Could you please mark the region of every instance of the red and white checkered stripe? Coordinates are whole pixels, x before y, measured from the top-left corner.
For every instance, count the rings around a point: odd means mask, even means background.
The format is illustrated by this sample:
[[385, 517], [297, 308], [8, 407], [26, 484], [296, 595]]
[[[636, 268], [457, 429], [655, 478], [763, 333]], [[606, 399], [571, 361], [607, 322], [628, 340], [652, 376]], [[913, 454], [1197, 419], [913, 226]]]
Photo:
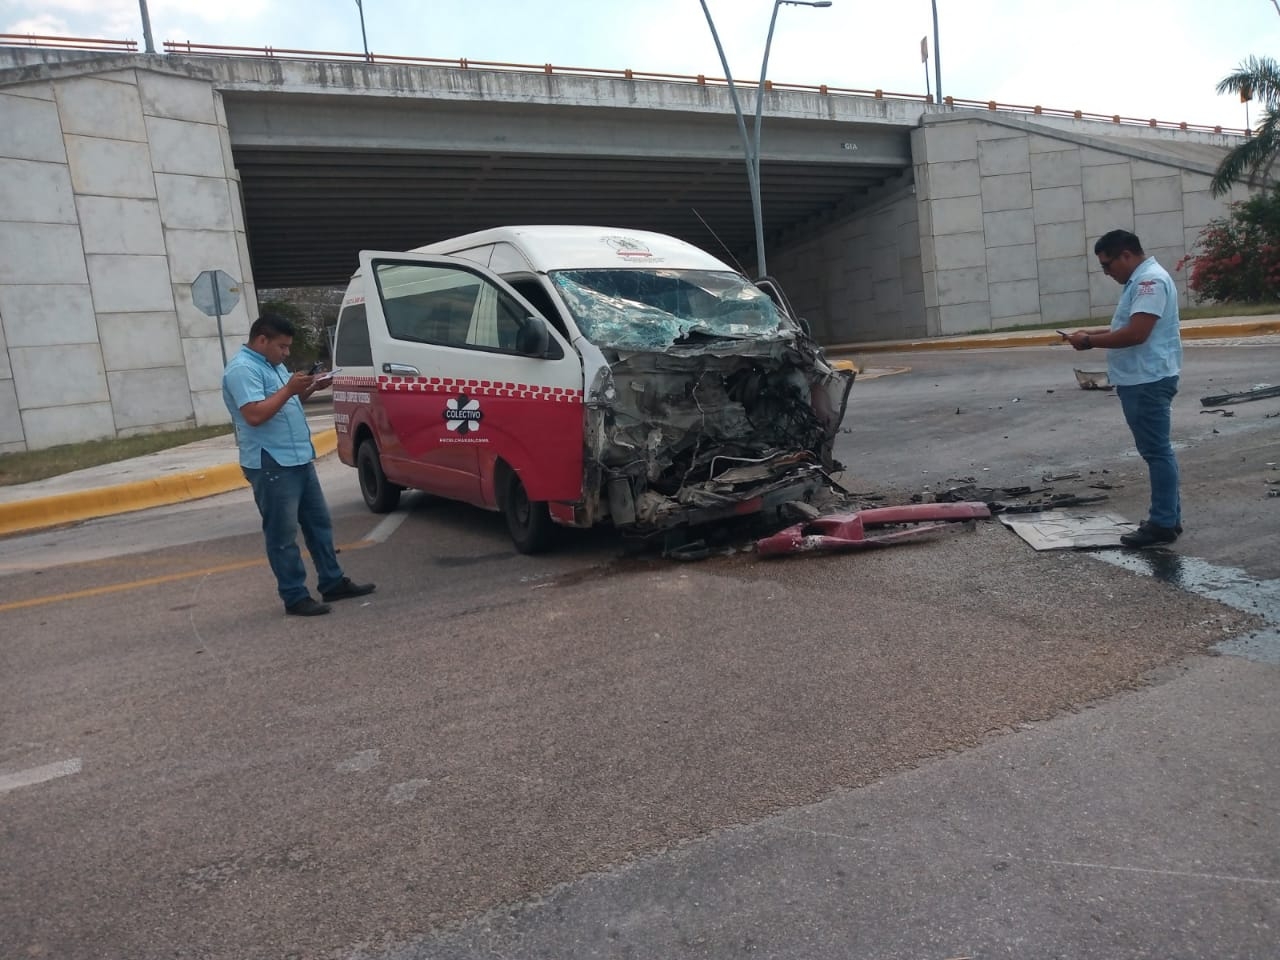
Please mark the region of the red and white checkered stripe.
[[371, 376], [355, 376], [335, 375], [333, 378], [333, 386], [340, 388], [364, 388], [369, 389], [378, 387], [378, 378]]
[[511, 382], [457, 378], [378, 376], [376, 385], [379, 390], [385, 392], [406, 392], [440, 394], [455, 394], [462, 393], [470, 397], [502, 397], [506, 398], [582, 404], [583, 396], [581, 391], [565, 387], [555, 387], [520, 384]]

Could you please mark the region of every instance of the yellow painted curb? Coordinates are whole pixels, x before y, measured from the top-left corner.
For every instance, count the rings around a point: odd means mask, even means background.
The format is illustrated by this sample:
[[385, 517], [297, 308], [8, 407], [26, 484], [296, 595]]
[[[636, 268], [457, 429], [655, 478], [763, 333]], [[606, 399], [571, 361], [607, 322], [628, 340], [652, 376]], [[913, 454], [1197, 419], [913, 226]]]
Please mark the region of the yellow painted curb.
[[[890, 342], [851, 343], [828, 346], [822, 349], [829, 356], [869, 353], [952, 350], [1055, 345], [1064, 343], [1062, 338], [1052, 331], [1023, 335], [1013, 333], [1004, 335], [994, 332], [990, 335], [933, 338], [921, 340]], [[1280, 333], [1280, 321], [1269, 320], [1252, 323], [1215, 324], [1196, 326], [1184, 326], [1181, 331], [1182, 340], [1192, 340], [1243, 337]]]
[[[247, 486], [238, 463], [228, 463], [202, 469], [93, 489], [0, 504], [0, 536], [35, 530], [213, 496]], [[333, 453], [337, 445], [336, 430], [330, 429], [312, 436], [317, 458]]]
[[922, 340], [895, 342], [875, 342], [864, 344], [841, 344], [822, 348], [827, 355], [961, 350], [997, 347], [1038, 346], [1062, 342], [1062, 338], [1054, 334], [1015, 337], [1011, 336], [970, 336], [954, 338], [941, 337]]
[[868, 367], [858, 374], [857, 378], [859, 382], [910, 372], [912, 368], [908, 366], [902, 366], [900, 367], [880, 368]]

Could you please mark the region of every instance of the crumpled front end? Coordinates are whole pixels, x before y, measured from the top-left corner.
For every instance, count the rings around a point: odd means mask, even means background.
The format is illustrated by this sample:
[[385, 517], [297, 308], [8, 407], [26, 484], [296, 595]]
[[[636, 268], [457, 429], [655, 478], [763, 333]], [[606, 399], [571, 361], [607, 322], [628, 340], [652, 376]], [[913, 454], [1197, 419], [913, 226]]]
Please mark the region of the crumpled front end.
[[829, 366], [814, 343], [803, 337], [745, 340], [673, 348], [664, 351], [609, 354], [588, 394], [588, 474], [594, 474], [593, 488], [600, 491], [600, 513], [607, 512], [616, 527], [645, 532], [710, 522], [762, 511], [794, 501], [810, 502], [832, 487], [833, 446], [855, 375]]

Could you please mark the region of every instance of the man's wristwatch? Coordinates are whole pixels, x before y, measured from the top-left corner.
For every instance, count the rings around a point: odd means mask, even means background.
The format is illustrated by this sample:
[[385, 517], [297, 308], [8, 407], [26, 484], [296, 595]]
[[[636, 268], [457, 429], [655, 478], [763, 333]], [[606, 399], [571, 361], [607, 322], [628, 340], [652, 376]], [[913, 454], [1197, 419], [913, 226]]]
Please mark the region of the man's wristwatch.
[[1092, 345], [1090, 336], [1086, 333], [1083, 338], [1083, 342], [1082, 349], [1087, 350], [1092, 349]]

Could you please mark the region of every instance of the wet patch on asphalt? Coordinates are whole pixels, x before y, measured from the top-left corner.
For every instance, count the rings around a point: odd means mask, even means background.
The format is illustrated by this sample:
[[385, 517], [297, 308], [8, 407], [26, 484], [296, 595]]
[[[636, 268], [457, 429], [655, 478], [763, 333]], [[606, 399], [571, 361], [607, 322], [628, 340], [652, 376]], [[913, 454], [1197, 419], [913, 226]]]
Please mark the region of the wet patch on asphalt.
[[1216, 565], [1197, 558], [1184, 556], [1168, 550], [1143, 551], [1109, 551], [1096, 554], [1097, 559], [1155, 579], [1181, 589], [1262, 618], [1267, 623], [1264, 627], [1221, 642], [1213, 648], [1219, 652], [1280, 666], [1280, 581], [1255, 579], [1243, 570]]

